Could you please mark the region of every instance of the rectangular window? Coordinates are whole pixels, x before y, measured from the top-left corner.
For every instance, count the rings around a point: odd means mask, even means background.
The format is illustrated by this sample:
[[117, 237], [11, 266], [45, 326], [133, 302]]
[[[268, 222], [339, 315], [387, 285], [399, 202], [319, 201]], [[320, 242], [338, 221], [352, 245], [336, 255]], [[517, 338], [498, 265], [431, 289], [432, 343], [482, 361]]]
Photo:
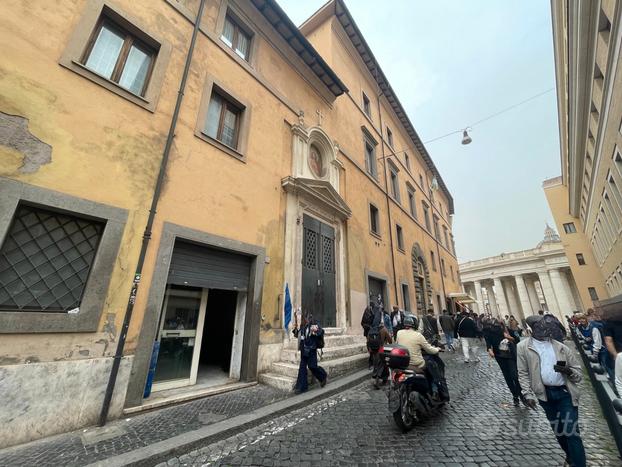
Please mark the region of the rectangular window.
[[586, 264], [585, 261], [583, 254], [579, 253], [576, 254], [577, 261], [579, 265], [584, 265]]
[[123, 88], [139, 96], [144, 96], [146, 91], [156, 55], [156, 51], [123, 28], [116, 24], [106, 17], [102, 17], [97, 26], [86, 49], [82, 62], [85, 67], [104, 78], [116, 83]]
[[434, 233], [435, 237], [438, 241], [442, 240], [440, 238], [439, 225], [439, 218], [435, 215], [433, 215]]
[[221, 40], [236, 52], [235, 53], [243, 59], [247, 61], [249, 60], [250, 46], [252, 37], [246, 29], [241, 27], [239, 21], [238, 21], [229, 15], [227, 15], [225, 19]]
[[94, 261], [106, 222], [96, 221], [27, 205], [19, 205], [0, 251], [0, 311], [63, 313], [76, 311], [80, 306], [86, 283]]
[[455, 281], [453, 266], [451, 264], [450, 266], [450, 272], [452, 281]]
[[435, 255], [433, 251], [430, 251], [431, 261], [433, 271], [437, 271], [436, 263], [435, 259]]
[[573, 222], [569, 222], [571, 223], [564, 223], [563, 226], [565, 233], [569, 234], [572, 233], [576, 233], [576, 228]]
[[409, 288], [407, 284], [402, 284], [402, 295], [403, 301], [404, 311], [411, 311], [410, 307], [410, 303]]
[[366, 168], [368, 173], [377, 179], [378, 174], [377, 171], [376, 159], [375, 150], [375, 144], [374, 144], [366, 138], [364, 143], [365, 145], [365, 154]]
[[588, 291], [590, 296], [593, 301], [597, 301], [599, 300], [598, 295], [594, 287], [588, 287]]
[[423, 191], [425, 187], [424, 186], [424, 182], [423, 177], [420, 173], [419, 176], [419, 181], [420, 187]]
[[397, 173], [393, 168], [390, 168], [390, 173], [391, 193], [392, 197], [398, 202], [400, 202], [400, 196], [399, 181]]
[[410, 172], [411, 169], [410, 164], [410, 159], [408, 154], [406, 153], [404, 153], [404, 157], [405, 165], [408, 171]]
[[396, 225], [396, 231], [397, 243], [398, 249], [404, 251], [404, 246], [403, 231], [401, 226], [397, 224]]
[[369, 207], [370, 213], [370, 227], [372, 232], [378, 235], [380, 235], [379, 221], [379, 212], [377, 208], [372, 204], [371, 203]]
[[430, 219], [429, 214], [429, 207], [423, 200], [422, 202], [422, 206], [424, 214], [425, 226], [428, 231], [431, 231]]
[[416, 218], [417, 217], [416, 206], [415, 192], [413, 188], [409, 187], [408, 189], [408, 193], [409, 211], [412, 216]]
[[394, 146], [393, 141], [393, 136], [392, 132], [388, 126], [387, 129], [387, 139], [389, 146], [393, 147]]
[[446, 277], [446, 273], [445, 262], [443, 258], [440, 259], [441, 265], [441, 269], [442, 275]]
[[215, 139], [232, 148], [237, 149], [240, 121], [242, 110], [238, 105], [233, 103], [214, 89], [211, 96], [208, 108], [206, 121], [205, 122], [204, 133], [208, 136]]
[[450, 246], [449, 248], [448, 230], [446, 226], [443, 226], [443, 232], [445, 245], [449, 250]]
[[363, 110], [366, 115], [370, 118], [371, 118], [371, 104], [369, 99], [367, 95], [363, 92], [362, 94], [363, 100]]

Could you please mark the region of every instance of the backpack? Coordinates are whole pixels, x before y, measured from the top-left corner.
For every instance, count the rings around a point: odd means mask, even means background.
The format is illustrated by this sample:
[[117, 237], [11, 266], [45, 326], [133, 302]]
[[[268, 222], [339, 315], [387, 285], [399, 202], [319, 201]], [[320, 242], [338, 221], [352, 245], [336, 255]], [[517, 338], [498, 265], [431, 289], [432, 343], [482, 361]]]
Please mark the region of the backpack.
[[382, 344], [382, 341], [380, 336], [379, 327], [374, 326], [370, 331], [367, 337], [367, 346], [371, 351], [375, 352], [379, 350]]
[[316, 337], [316, 345], [317, 349], [322, 349], [325, 347], [324, 334], [320, 335], [322, 336]]
[[364, 311], [361, 321], [361, 324], [363, 327], [372, 325], [374, 315], [372, 310], [371, 307], [367, 307]]

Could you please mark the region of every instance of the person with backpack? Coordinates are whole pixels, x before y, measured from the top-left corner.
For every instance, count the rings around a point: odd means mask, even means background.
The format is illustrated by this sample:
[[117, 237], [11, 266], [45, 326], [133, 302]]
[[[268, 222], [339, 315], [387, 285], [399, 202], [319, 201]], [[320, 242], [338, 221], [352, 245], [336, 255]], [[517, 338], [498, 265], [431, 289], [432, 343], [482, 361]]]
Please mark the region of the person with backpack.
[[464, 357], [464, 363], [470, 363], [469, 351], [471, 351], [476, 362], [480, 361], [479, 357], [476, 353], [476, 340], [479, 334], [475, 320], [467, 312], [463, 312], [459, 317], [455, 332], [455, 337], [459, 337], [460, 339]]
[[[370, 299], [369, 305], [365, 309], [363, 313], [361, 321], [361, 325], [363, 328], [363, 336], [367, 338], [370, 330], [372, 326], [374, 318], [374, 305], [372, 300]], [[368, 365], [371, 370], [373, 366], [373, 355], [371, 351], [368, 346], [369, 359], [368, 357]]]
[[292, 330], [294, 337], [298, 338], [298, 346], [300, 353], [300, 364], [295, 389], [295, 394], [300, 394], [308, 391], [308, 385], [307, 368], [311, 371], [313, 375], [319, 382], [321, 387], [325, 386], [327, 382], [327, 372], [317, 363], [317, 350], [324, 348], [324, 331], [316, 320], [310, 317], [301, 324], [300, 329], [296, 327]]

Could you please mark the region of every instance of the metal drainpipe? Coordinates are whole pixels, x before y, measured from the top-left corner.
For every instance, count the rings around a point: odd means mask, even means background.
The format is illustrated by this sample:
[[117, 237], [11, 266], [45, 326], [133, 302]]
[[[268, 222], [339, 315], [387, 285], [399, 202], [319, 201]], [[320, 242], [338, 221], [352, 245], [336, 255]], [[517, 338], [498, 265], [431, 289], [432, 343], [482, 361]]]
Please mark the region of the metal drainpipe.
[[127, 305], [121, 332], [117, 346], [99, 418], [98, 426], [104, 426], [106, 422], [115, 385], [122, 357], [136, 296], [151, 235], [157, 207], [159, 200], [170, 153], [186, 84], [202, 16], [206, 0], [201, 0], [199, 7], [179, 89], [175, 107], [165, 145], [147, 222], [143, 236], [141, 249], [135, 273], [133, 285]]
[[[434, 190], [430, 189], [430, 197], [432, 206], [433, 224], [434, 235], [433, 236], [436, 244], [440, 276], [441, 280], [443, 296], [443, 306], [441, 310], [439, 310], [439, 316], [442, 312], [442, 309], [446, 309], [447, 305], [446, 303], [447, 299], [445, 290], [444, 277], [443, 269], [441, 261], [440, 246], [439, 247], [440, 242], [437, 236], [437, 229], [434, 229], [434, 210], [436, 209], [435, 204], [434, 194]], [[440, 230], [438, 235], [440, 236]]]
[[399, 302], [398, 287], [396, 271], [393, 238], [393, 229], [390, 205], [389, 190], [387, 175], [386, 159], [385, 154], [384, 133], [384, 129], [381, 110], [380, 99], [383, 94], [379, 87], [379, 92], [377, 96], [377, 104], [380, 123], [380, 127], [381, 145], [383, 165], [385, 188], [385, 192], [389, 225], [389, 235], [391, 255], [395, 296], [395, 305], [399, 307]]

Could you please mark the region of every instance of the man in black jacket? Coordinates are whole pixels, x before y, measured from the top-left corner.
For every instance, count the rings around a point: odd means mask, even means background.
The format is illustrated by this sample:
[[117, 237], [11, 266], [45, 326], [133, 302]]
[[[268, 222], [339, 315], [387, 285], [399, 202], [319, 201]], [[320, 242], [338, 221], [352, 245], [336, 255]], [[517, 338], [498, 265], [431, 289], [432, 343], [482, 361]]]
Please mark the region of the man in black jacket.
[[470, 349], [474, 357], [474, 361], [479, 362], [480, 360], [476, 353], [476, 338], [478, 335], [478, 331], [476, 323], [472, 317], [464, 311], [458, 316], [455, 333], [455, 336], [460, 338], [465, 364], [470, 362], [469, 353]]
[[447, 310], [443, 310], [443, 314], [439, 318], [440, 324], [446, 339], [447, 348], [451, 351], [455, 350], [453, 343], [455, 328], [455, 321], [452, 315], [447, 312]]
[[307, 367], [319, 382], [321, 387], [325, 387], [327, 380], [327, 373], [317, 362], [317, 350], [324, 335], [324, 331], [320, 326], [317, 321], [310, 319], [299, 329], [293, 329], [294, 336], [298, 338], [300, 355], [300, 365], [294, 393], [299, 394], [307, 391], [308, 387], [307, 372]]

